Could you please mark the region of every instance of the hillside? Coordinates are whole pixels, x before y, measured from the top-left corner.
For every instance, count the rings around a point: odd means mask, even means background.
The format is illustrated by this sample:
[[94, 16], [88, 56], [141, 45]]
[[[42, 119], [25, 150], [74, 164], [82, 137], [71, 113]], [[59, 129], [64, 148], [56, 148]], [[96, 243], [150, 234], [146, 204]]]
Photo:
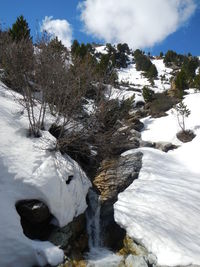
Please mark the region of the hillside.
[[0, 88], [0, 164], [1, 168], [0, 181], [1, 216], [0, 223], [0, 241], [3, 245], [0, 249], [0, 266], [4, 267], [63, 266], [121, 267], [134, 266], [177, 266], [200, 265], [200, 245], [199, 241], [200, 199], [200, 170], [198, 162], [200, 147], [200, 105], [200, 86], [199, 59], [190, 55], [181, 55], [169, 50], [165, 55], [153, 56], [138, 49], [134, 51], [125, 44], [99, 46], [92, 44], [84, 45], [74, 41], [70, 51], [56, 38], [46, 43], [33, 44], [31, 40], [14, 43], [10, 38], [4, 46], [0, 60], [1, 75]]

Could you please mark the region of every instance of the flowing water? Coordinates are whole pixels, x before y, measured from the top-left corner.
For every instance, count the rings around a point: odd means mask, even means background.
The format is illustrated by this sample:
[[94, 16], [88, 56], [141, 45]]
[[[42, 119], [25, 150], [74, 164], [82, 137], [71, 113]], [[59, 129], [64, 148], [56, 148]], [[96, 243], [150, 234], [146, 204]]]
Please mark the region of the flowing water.
[[86, 258], [88, 262], [88, 267], [117, 267], [121, 261], [122, 257], [115, 254], [111, 251], [105, 247], [103, 247], [103, 242], [101, 238], [101, 221], [100, 217], [101, 211], [101, 201], [100, 197], [94, 190], [90, 190], [88, 196], [89, 204], [88, 202], [87, 219], [87, 229], [89, 240], [89, 253], [87, 253]]

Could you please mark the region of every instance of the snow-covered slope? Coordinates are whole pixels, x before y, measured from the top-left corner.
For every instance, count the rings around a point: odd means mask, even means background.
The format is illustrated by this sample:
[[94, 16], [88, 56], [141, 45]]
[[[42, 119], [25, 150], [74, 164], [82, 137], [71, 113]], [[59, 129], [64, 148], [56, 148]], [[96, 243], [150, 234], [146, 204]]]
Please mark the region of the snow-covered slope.
[[[3, 84], [0, 84], [0, 171], [0, 234], [0, 267], [30, 267], [34, 265], [42, 266], [49, 263], [55, 265], [62, 261], [63, 253], [60, 249], [47, 242], [34, 241], [29, 239], [24, 235], [20, 222], [20, 218], [15, 208], [16, 201], [26, 199], [39, 199], [47, 204], [51, 212], [57, 219], [60, 226], [66, 225], [76, 216], [82, 213], [87, 207], [85, 199], [90, 183], [86, 176], [76, 163], [70, 157], [63, 157], [58, 151], [51, 152], [46, 148], [52, 148], [55, 140], [49, 133], [44, 131], [41, 138], [30, 138], [26, 137], [28, 122], [26, 115], [21, 113], [22, 108], [14, 99], [20, 96], [3, 88]], [[74, 177], [69, 184], [65, 184], [70, 174]]]
[[118, 72], [118, 77], [120, 82], [123, 82], [128, 83], [136, 88], [142, 90], [143, 86], [147, 86], [156, 92], [162, 92], [168, 90], [170, 87], [170, 81], [172, 69], [168, 68], [166, 68], [163, 59], [153, 59], [152, 62], [156, 66], [158, 73], [158, 78], [154, 80], [155, 85], [153, 86], [151, 85], [149, 81], [144, 75], [142, 71], [137, 71], [136, 68], [136, 64], [130, 64], [127, 68], [121, 69]]
[[[134, 63], [130, 64], [127, 68], [123, 68], [119, 70], [118, 71], [118, 78], [120, 85], [121, 83], [120, 89], [114, 88], [112, 88], [112, 92], [110, 94], [112, 99], [126, 99], [131, 97], [135, 94], [135, 103], [140, 102], [144, 102], [144, 99], [142, 95], [142, 90], [144, 86], [147, 86], [156, 93], [161, 93], [165, 91], [170, 89], [171, 85], [170, 80], [172, 76], [172, 69], [168, 68], [166, 68], [163, 59], [153, 59], [152, 62], [156, 66], [158, 73], [158, 78], [154, 80], [154, 85], [151, 85], [150, 81], [145, 77], [143, 72], [141, 71], [137, 71], [136, 68], [136, 64]], [[131, 63], [134, 59], [130, 56], [129, 55]]]
[[[150, 148], [139, 149], [144, 153], [143, 160], [143, 166], [139, 174], [139, 178], [122, 193], [118, 195], [118, 200], [115, 204], [115, 219], [122, 227], [126, 229], [128, 234], [146, 246], [148, 250], [157, 256], [158, 264], [171, 266], [195, 264], [200, 264], [200, 228], [199, 224], [200, 220], [200, 166], [199, 162], [200, 154], [200, 93], [193, 93], [185, 97], [185, 102], [191, 110], [191, 114], [186, 123], [188, 127], [195, 131], [196, 136], [191, 142], [184, 144], [179, 143], [180, 147], [173, 151], [166, 153]], [[153, 119], [147, 118], [143, 121], [146, 125], [143, 135], [145, 140], [162, 141], [176, 141], [175, 136], [178, 130], [176, 119], [170, 112], [168, 116], [158, 119]], [[124, 154], [136, 152], [132, 150]]]

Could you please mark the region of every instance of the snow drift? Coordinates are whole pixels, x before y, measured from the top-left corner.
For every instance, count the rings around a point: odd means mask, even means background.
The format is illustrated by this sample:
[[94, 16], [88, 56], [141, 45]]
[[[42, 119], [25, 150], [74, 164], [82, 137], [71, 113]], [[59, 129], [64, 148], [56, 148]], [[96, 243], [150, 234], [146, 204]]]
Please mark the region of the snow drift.
[[[157, 255], [158, 265], [176, 266], [179, 265], [200, 264], [200, 228], [199, 224], [200, 218], [200, 167], [199, 163], [200, 153], [200, 93], [192, 93], [187, 95], [184, 101], [188, 106], [191, 111], [191, 115], [186, 122], [186, 126], [194, 131], [196, 136], [190, 143], [182, 144], [176, 138], [176, 134], [178, 130], [176, 118], [169, 112], [167, 117], [156, 119], [147, 118], [143, 121], [146, 125], [146, 129], [143, 133], [144, 140], [157, 141], [177, 141], [180, 146], [177, 150], [166, 153], [150, 148], [139, 149], [144, 153], [143, 160], [143, 166], [139, 175], [139, 179], [135, 181], [122, 193], [118, 195], [118, 200], [115, 204], [115, 218], [116, 222], [126, 229], [129, 236], [137, 240], [141, 243], [151, 252]], [[136, 152], [134, 151], [125, 152], [124, 155]]]

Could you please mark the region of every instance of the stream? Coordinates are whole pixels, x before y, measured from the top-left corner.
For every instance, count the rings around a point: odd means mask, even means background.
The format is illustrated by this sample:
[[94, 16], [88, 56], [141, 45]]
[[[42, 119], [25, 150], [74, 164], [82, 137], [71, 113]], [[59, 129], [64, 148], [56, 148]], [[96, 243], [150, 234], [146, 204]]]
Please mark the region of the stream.
[[100, 218], [101, 210], [101, 201], [100, 197], [94, 190], [90, 190], [88, 196], [88, 209], [86, 214], [87, 220], [87, 231], [89, 239], [89, 251], [86, 255], [86, 259], [88, 263], [87, 266], [90, 267], [116, 267], [119, 265], [123, 258], [122, 256], [117, 255], [107, 248], [103, 246], [103, 241], [101, 238], [101, 222]]

